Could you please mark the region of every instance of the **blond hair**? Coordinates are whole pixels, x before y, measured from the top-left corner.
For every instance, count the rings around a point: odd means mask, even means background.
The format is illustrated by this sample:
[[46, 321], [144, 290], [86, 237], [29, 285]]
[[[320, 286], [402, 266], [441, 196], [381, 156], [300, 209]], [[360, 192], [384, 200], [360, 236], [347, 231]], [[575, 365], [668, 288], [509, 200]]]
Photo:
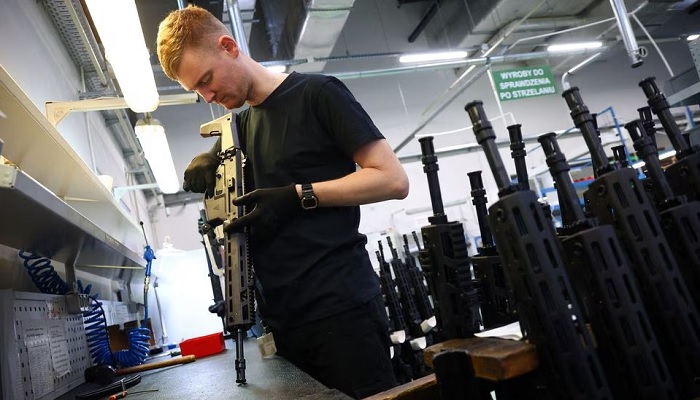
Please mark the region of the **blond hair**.
[[171, 80], [177, 80], [176, 72], [182, 59], [183, 52], [187, 48], [205, 48], [209, 46], [213, 47], [216, 43], [216, 39], [222, 35], [228, 35], [229, 31], [222, 22], [205, 9], [192, 5], [185, 8], [173, 11], [160, 23], [157, 36], [157, 54], [164, 72]]

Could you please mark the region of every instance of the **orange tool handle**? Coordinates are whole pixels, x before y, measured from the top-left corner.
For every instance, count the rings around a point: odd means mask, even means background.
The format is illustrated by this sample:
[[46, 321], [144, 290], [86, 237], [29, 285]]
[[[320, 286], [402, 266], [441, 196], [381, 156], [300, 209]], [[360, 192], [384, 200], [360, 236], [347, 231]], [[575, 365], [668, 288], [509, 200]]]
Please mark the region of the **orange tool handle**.
[[189, 363], [195, 361], [195, 355], [188, 355], [186, 356], [180, 357], [162, 361], [143, 364], [138, 366], [120, 369], [115, 372], [117, 376], [123, 375], [155, 369], [161, 368], [174, 365], [181, 364]]
[[127, 391], [123, 391], [109, 396], [108, 400], [115, 400], [125, 398], [127, 395]]

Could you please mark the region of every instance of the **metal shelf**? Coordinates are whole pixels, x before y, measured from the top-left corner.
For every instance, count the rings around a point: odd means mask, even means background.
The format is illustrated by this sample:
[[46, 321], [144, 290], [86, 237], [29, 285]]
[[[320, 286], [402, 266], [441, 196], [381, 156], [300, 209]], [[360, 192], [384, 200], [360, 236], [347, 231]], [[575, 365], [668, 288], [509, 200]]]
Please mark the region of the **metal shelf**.
[[[14, 248], [30, 250], [66, 264], [68, 274], [68, 267], [144, 268], [145, 263], [137, 253], [145, 243], [140, 228], [61, 135], [8, 73], [0, 65], [0, 140], [4, 141], [3, 154], [14, 166], [0, 165], [0, 243]], [[109, 274], [108, 270], [95, 271], [99, 275]]]
[[18, 249], [25, 249], [64, 263], [70, 263], [77, 267], [140, 268], [144, 268], [145, 262], [140, 256], [109, 235], [69, 205], [57, 197], [46, 188], [15, 167], [0, 164], [0, 219], [3, 227], [0, 231], [0, 243]]

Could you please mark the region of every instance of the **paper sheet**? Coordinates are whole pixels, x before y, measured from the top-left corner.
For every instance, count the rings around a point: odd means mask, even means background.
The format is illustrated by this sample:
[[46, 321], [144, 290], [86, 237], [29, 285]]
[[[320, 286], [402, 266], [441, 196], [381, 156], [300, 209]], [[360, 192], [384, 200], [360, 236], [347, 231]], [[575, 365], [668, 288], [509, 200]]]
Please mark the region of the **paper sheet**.
[[112, 319], [113, 324], [123, 324], [129, 321], [129, 312], [127, 304], [115, 304], [113, 307], [113, 321]]
[[54, 391], [54, 377], [51, 362], [51, 357], [48, 331], [44, 321], [28, 321], [23, 324], [24, 332], [25, 344], [27, 348], [30, 374], [30, 376], [34, 398], [38, 398]]
[[480, 337], [496, 337], [505, 339], [516, 340], [522, 340], [522, 334], [519, 322], [516, 322], [490, 330], [480, 332], [475, 334], [475, 336]]
[[56, 378], [59, 378], [71, 372], [70, 359], [68, 351], [67, 342], [65, 331], [65, 326], [62, 320], [52, 321], [49, 324], [49, 331], [51, 355], [53, 369], [54, 369]]

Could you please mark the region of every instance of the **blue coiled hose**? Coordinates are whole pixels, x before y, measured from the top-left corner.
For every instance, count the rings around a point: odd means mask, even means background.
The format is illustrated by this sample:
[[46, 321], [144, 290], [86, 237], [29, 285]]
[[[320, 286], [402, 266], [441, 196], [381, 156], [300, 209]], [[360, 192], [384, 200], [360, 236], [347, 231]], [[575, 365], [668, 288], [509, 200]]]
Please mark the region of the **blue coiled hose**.
[[[148, 309], [145, 303], [145, 316], [141, 327], [133, 329], [128, 333], [129, 343], [129, 349], [112, 352], [107, 331], [106, 319], [102, 305], [97, 299], [99, 294], [90, 295], [91, 285], [83, 288], [82, 283], [78, 281], [78, 289], [80, 293], [88, 296], [91, 300], [89, 311], [83, 312], [84, 323], [88, 348], [95, 365], [111, 365], [115, 367], [128, 367], [143, 364], [149, 354], [150, 330], [145, 327], [148, 316]], [[43, 293], [49, 294], [64, 295], [70, 291], [66, 282], [60, 277], [51, 263], [51, 259], [21, 249], [18, 256], [23, 260], [24, 266], [37, 288]], [[144, 256], [148, 262], [147, 273], [149, 277], [151, 262], [155, 257], [152, 251], [148, 245]], [[148, 291], [145, 285], [144, 292]]]
[[50, 259], [22, 250], [19, 253], [19, 257], [23, 259], [24, 266], [33, 282], [42, 293], [64, 295], [68, 292], [69, 288], [65, 281], [58, 275], [51, 263]]
[[88, 297], [91, 299], [90, 308], [88, 311], [83, 312], [83, 319], [85, 328], [87, 345], [91, 356], [95, 365], [116, 365], [115, 358], [111, 350], [109, 339], [106, 327], [106, 318], [102, 307], [102, 303], [97, 300], [97, 295]]

